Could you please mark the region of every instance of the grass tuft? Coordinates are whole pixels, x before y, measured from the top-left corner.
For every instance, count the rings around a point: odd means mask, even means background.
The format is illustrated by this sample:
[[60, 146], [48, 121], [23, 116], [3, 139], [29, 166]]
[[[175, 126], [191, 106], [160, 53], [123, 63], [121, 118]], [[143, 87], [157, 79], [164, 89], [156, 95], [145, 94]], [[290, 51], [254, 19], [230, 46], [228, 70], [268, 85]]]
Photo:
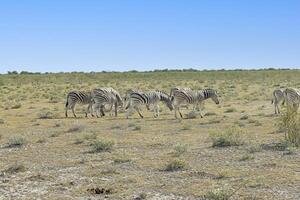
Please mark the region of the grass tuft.
[[186, 167], [186, 163], [185, 162], [181, 160], [176, 159], [166, 164], [165, 168], [164, 166], [164, 171], [176, 171], [184, 169]]
[[94, 141], [91, 146], [92, 146], [92, 152], [97, 153], [97, 152], [101, 152], [110, 151], [112, 148], [114, 144], [115, 143], [111, 141], [107, 141], [97, 140], [98, 141]]
[[231, 127], [223, 132], [217, 132], [210, 134], [212, 141], [212, 147], [222, 147], [235, 146], [239, 146], [244, 144], [242, 137], [244, 134], [243, 130], [239, 128], [235, 127]]
[[26, 144], [27, 143], [26, 139], [20, 136], [14, 136], [10, 138], [8, 142], [8, 147], [20, 147]]

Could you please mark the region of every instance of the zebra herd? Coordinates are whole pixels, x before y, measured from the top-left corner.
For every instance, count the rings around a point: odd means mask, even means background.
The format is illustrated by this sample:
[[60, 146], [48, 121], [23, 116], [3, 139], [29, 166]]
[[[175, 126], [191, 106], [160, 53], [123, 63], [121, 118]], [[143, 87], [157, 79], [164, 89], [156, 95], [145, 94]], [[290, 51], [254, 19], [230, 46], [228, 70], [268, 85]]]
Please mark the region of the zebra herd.
[[273, 92], [273, 96], [272, 103], [274, 103], [275, 109], [275, 114], [279, 114], [280, 112], [279, 107], [279, 103], [280, 105], [281, 101], [283, 106], [285, 102], [286, 103], [288, 111], [295, 112], [298, 110], [300, 102], [300, 90], [293, 88], [287, 88], [285, 89], [275, 89]]
[[[145, 92], [131, 89], [126, 91], [124, 96], [122, 98], [118, 91], [110, 87], [98, 88], [88, 92], [80, 91], [73, 91], [68, 93], [65, 108], [65, 116], [68, 117], [68, 110], [71, 109], [75, 118], [76, 116], [75, 111], [75, 106], [77, 103], [86, 105], [89, 104], [85, 112], [85, 116], [87, 117], [89, 113], [94, 117], [94, 110], [97, 117], [105, 116], [105, 112], [110, 112], [110, 116], [114, 114], [116, 117], [118, 113], [118, 109], [126, 109], [126, 118], [129, 118], [130, 113], [136, 111], [142, 119], [141, 106], [145, 106], [149, 111], [151, 106], [153, 106], [154, 116], [155, 118], [159, 117], [159, 102], [163, 102], [171, 111], [174, 110], [175, 118], [178, 118], [177, 112], [182, 119], [184, 117], [180, 111], [180, 107], [187, 106], [190, 104], [193, 105], [193, 111], [198, 110], [202, 118], [203, 116], [200, 107], [201, 103], [208, 99], [212, 99], [217, 104], [219, 104], [219, 96], [215, 90], [211, 89], [197, 90], [193, 90], [189, 88], [172, 88], [169, 94], [159, 90]], [[300, 90], [293, 88], [287, 88], [285, 89], [275, 89], [273, 92], [273, 96], [272, 103], [274, 103], [275, 109], [275, 114], [280, 113], [279, 105], [282, 101], [282, 104], [286, 103], [288, 110], [293, 111], [297, 111], [300, 103]]]
[[[131, 89], [126, 91], [125, 96], [122, 98], [119, 92], [112, 88], [108, 87], [109, 88], [102, 88], [94, 89], [88, 92], [80, 91], [73, 91], [68, 93], [65, 108], [65, 116], [68, 117], [68, 110], [71, 109], [75, 118], [77, 117], [75, 113], [75, 106], [77, 103], [87, 105], [85, 104], [89, 104], [85, 112], [85, 116], [87, 117], [89, 112], [93, 116], [94, 116], [93, 112], [95, 111], [97, 117], [105, 116], [105, 112], [110, 112], [112, 116], [114, 110], [115, 116], [117, 116], [118, 110], [125, 108], [126, 112], [126, 118], [129, 118], [129, 115], [134, 111], [138, 112], [139, 116], [143, 119], [143, 115], [141, 113], [141, 106], [146, 106], [147, 110], [150, 110], [150, 106], [153, 106], [154, 116], [155, 118], [159, 117], [159, 102], [163, 102], [170, 110], [170, 111], [175, 110], [175, 118], [177, 118], [177, 112], [179, 113], [181, 118], [184, 118], [180, 111], [180, 107], [185, 106], [192, 104], [194, 109], [200, 111], [201, 118], [202, 116], [199, 105], [205, 100], [210, 98], [217, 104], [219, 104], [218, 94], [217, 94], [216, 90], [211, 89], [197, 90], [193, 90], [189, 88], [172, 88], [169, 94], [159, 90], [150, 91], [146, 92]], [[109, 105], [109, 109], [105, 108]]]

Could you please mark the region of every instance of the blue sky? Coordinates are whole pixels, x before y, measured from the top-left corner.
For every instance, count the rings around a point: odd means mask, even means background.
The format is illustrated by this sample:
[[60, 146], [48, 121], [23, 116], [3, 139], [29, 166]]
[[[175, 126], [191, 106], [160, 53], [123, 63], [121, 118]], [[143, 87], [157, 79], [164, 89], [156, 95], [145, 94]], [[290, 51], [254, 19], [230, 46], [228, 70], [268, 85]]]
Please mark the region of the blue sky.
[[137, 70], [193, 68], [199, 69], [244, 68], [285, 67], [300, 68], [300, 0], [294, 0], [93, 0], [50, 0], [46, 1], [20, 0], [0, 0], [0, 73], [14, 70], [39, 71], [43, 72], [48, 71], [93, 71], [112, 70], [116, 71]]

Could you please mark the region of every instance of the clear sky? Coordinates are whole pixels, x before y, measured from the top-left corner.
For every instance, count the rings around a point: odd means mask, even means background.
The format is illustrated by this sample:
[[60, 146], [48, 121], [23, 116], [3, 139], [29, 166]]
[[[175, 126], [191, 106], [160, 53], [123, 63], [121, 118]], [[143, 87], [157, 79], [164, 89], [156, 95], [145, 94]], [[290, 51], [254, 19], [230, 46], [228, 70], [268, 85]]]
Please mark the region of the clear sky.
[[294, 0], [35, 0], [0, 0], [0, 73], [14, 70], [39, 71], [43, 72], [48, 71], [93, 71], [112, 70], [116, 71], [137, 70], [193, 68], [198, 69], [244, 68], [285, 67], [300, 68], [300, 0]]

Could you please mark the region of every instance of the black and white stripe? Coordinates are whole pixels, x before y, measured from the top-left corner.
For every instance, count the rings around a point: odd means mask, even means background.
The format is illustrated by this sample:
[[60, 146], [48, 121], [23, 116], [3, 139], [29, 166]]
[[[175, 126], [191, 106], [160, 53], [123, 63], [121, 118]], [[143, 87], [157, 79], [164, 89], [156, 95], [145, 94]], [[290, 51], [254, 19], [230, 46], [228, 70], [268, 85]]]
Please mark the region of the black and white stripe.
[[108, 87], [110, 88], [98, 88], [93, 90], [92, 92], [92, 96], [94, 104], [94, 106], [92, 106], [96, 109], [96, 113], [97, 117], [99, 116], [98, 113], [98, 111], [100, 111], [100, 115], [103, 116], [105, 115], [104, 112], [105, 105], [109, 105], [110, 107], [110, 109], [105, 111], [111, 111], [112, 113], [112, 109], [113, 105], [115, 108], [115, 116], [117, 116], [117, 112], [118, 106], [123, 106], [123, 104], [121, 96], [115, 89]]
[[65, 106], [65, 116], [68, 117], [68, 109], [72, 109], [73, 114], [75, 118], [77, 117], [75, 113], [75, 106], [77, 103], [82, 104], [84, 105], [89, 104], [85, 113], [86, 118], [87, 117], [87, 113], [92, 109], [93, 100], [92, 99], [91, 92], [77, 91], [70, 91], [67, 96], [67, 100]]
[[141, 111], [140, 108], [141, 105], [146, 105], [148, 110], [149, 108], [149, 106], [152, 105], [154, 106], [154, 117], [158, 117], [159, 115], [159, 105], [158, 105], [160, 101], [164, 102], [167, 107], [171, 110], [173, 109], [173, 106], [171, 101], [169, 95], [161, 91], [157, 90], [156, 91], [152, 91], [144, 93], [145, 92], [140, 92], [132, 91], [129, 96], [129, 102], [127, 106], [126, 107], [127, 111], [126, 115], [127, 119], [129, 115], [133, 110], [133, 109], [137, 111], [141, 118], [143, 118], [143, 115], [139, 112]]
[[[175, 109], [175, 116], [177, 119], [177, 111], [178, 111], [182, 119], [182, 115], [179, 109], [182, 104], [191, 104], [196, 105], [202, 102], [207, 99], [211, 98], [216, 104], [219, 104], [218, 96], [215, 90], [211, 89], [206, 89], [197, 91], [189, 90], [174, 90], [171, 98]], [[201, 113], [201, 110], [200, 113], [201, 117], [203, 117]]]
[[297, 112], [297, 111], [299, 107], [300, 101], [300, 90], [293, 88], [289, 88], [285, 89], [283, 93], [284, 93], [284, 100], [287, 106], [289, 112], [290, 111]]
[[272, 105], [274, 102], [275, 110], [275, 114], [281, 113], [280, 112], [279, 106], [280, 102], [282, 102], [284, 99], [284, 94], [283, 90], [279, 89], [275, 89], [272, 94], [273, 94]]

